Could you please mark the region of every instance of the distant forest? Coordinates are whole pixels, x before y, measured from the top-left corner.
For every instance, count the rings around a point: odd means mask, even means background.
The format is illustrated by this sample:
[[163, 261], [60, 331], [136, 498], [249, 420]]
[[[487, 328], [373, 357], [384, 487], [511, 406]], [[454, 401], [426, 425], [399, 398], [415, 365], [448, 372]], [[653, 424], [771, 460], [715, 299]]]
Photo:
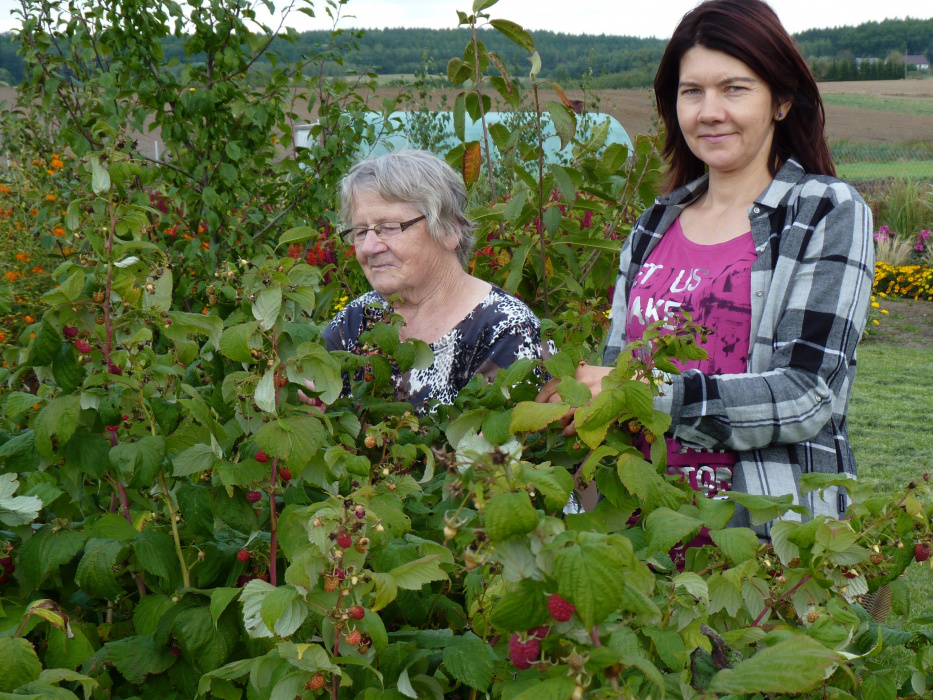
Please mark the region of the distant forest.
[[[904, 55], [923, 55], [933, 60], [933, 20], [906, 19], [864, 23], [858, 26], [808, 30], [794, 36], [819, 80], [895, 79], [905, 77]], [[585, 79], [592, 88], [630, 88], [651, 86], [656, 67], [666, 43], [663, 39], [604, 35], [575, 35], [535, 30], [533, 37], [542, 61], [542, 76], [569, 86]], [[342, 36], [344, 66], [327, 65], [328, 75], [372, 69], [383, 75], [411, 75], [425, 71], [430, 61], [430, 73], [443, 76], [448, 58], [460, 55], [469, 38], [467, 29], [387, 29], [367, 30], [356, 40], [350, 30]], [[294, 62], [328, 44], [330, 32], [314, 31], [299, 34], [295, 44], [278, 38], [272, 46], [282, 58]], [[0, 81], [14, 86], [23, 79], [23, 66], [13, 34], [0, 34]], [[496, 32], [483, 31], [483, 41], [520, 75], [527, 74], [527, 54]], [[167, 37], [163, 43], [165, 58], [177, 57], [180, 63], [198, 60], [198, 56], [185, 57], [180, 37]], [[255, 63], [258, 79], [271, 68], [267, 60]]]

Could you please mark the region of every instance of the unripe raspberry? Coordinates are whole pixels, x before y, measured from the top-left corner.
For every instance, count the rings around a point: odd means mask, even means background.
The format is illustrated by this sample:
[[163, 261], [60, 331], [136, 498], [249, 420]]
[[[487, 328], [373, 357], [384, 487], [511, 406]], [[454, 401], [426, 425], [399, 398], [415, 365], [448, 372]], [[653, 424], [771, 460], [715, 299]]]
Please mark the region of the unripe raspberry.
[[644, 436], [645, 441], [649, 444], [655, 443], [658, 437], [651, 432], [645, 431]]
[[871, 555], [870, 560], [873, 565], [879, 565], [883, 562], [884, 556], [879, 553]]
[[104, 292], [100, 291], [92, 293], [92, 298], [95, 303], [102, 303], [104, 300]]
[[305, 686], [309, 690], [316, 691], [321, 689], [325, 686], [326, 682], [325, 676], [320, 673], [315, 673]]
[[256, 461], [261, 463], [265, 463], [269, 461], [269, 457], [262, 449], [258, 449], [254, 457]]
[[362, 640], [362, 636], [360, 632], [355, 629], [345, 636], [345, 640], [348, 645], [355, 647], [359, 646]]
[[807, 615], [807, 621], [812, 624], [816, 622], [819, 618], [819, 614], [815, 611], [811, 610]]
[[367, 553], [370, 542], [369, 538], [363, 537], [356, 543], [355, 548], [357, 552], [362, 554]]
[[329, 575], [324, 577], [324, 590], [327, 592], [334, 592], [338, 588], [339, 584], [339, 580], [337, 576]]
[[372, 449], [376, 447], [376, 438], [373, 436], [367, 436], [364, 441], [365, 446], [369, 449]]
[[362, 620], [365, 616], [365, 610], [361, 605], [357, 605], [349, 608], [348, 613], [353, 619], [358, 620]]
[[558, 594], [554, 593], [549, 596], [547, 600], [547, 607], [552, 617], [559, 622], [565, 622], [571, 619], [575, 611], [575, 606]]
[[247, 550], [243, 549], [236, 554], [238, 561], [243, 562], [247, 562], [250, 558], [250, 554]]
[[344, 534], [338, 537], [336, 541], [338, 546], [342, 549], [349, 549], [353, 545], [353, 541], [350, 535]]
[[87, 354], [91, 351], [91, 347], [87, 340], [80, 338], [75, 341], [74, 346], [77, 351], [82, 354]]
[[262, 499], [262, 494], [258, 491], [248, 491], [246, 495], [247, 501], [251, 503], [256, 503]]

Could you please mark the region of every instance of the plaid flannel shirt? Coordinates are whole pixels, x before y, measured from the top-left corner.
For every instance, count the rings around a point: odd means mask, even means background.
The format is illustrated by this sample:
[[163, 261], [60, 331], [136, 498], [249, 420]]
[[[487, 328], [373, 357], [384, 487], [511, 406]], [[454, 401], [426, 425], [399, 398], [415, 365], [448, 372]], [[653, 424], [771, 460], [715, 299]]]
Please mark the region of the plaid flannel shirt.
[[[832, 177], [807, 175], [796, 161], [789, 160], [748, 211], [757, 257], [751, 272], [751, 329], [747, 373], [711, 376], [692, 369], [670, 379], [654, 407], [674, 417], [669, 433], [687, 447], [698, 449], [726, 449], [737, 453], [732, 490], [764, 495], [793, 494], [794, 503], [807, 506], [814, 515], [825, 514], [837, 517], [845, 511], [846, 499], [842, 489], [801, 494], [800, 475], [808, 472], [856, 474], [855, 460], [848, 439], [845, 416], [856, 365], [856, 346], [866, 323], [874, 276], [871, 210], [853, 188]], [[622, 250], [604, 364], [613, 365], [624, 343], [629, 291], [637, 271], [680, 213], [707, 189], [706, 176], [660, 199], [640, 217]], [[749, 527], [748, 512], [738, 506], [732, 525]], [[767, 537], [768, 527], [759, 527], [759, 534]], [[785, 518], [801, 517], [790, 512]]]

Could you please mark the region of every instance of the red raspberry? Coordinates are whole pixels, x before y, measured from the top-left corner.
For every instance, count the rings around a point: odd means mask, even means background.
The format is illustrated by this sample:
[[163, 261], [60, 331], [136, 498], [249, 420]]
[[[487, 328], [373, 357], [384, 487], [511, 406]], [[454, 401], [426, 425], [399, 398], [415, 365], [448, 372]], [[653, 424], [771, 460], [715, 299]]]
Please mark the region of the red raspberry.
[[9, 575], [6, 573], [2, 573], [4, 574], [0, 574], [0, 585], [6, 584], [10, 579]]
[[174, 656], [179, 656], [183, 655], [181, 650], [178, 646], [174, 646], [171, 650], [171, 654]]
[[340, 581], [341, 581], [345, 580], [346, 575], [344, 571], [340, 568], [336, 568], [334, 572], [334, 576]]
[[549, 630], [549, 626], [539, 626], [528, 630], [527, 634], [532, 637], [538, 639], [538, 640], [543, 639], [548, 636]]
[[559, 622], [565, 622], [571, 619], [575, 611], [575, 606], [556, 593], [549, 595], [547, 602], [547, 607], [552, 617]]
[[857, 578], [859, 574], [857, 570], [851, 568], [844, 571], [842, 575], [846, 578], [851, 579]]
[[78, 352], [82, 354], [86, 354], [91, 351], [91, 347], [87, 340], [83, 339], [77, 339], [74, 344], [75, 348]]
[[540, 654], [540, 644], [537, 639], [531, 638], [524, 642], [522, 642], [517, 633], [512, 635], [509, 641], [509, 655], [512, 662], [515, 667], [520, 670], [524, 670], [530, 668], [533, 662]]
[[914, 555], [917, 562], [924, 562], [931, 556], [931, 545], [928, 543], [920, 543], [915, 546]]
[[236, 583], [236, 587], [241, 588], [247, 584], [253, 578], [248, 575], [242, 575], [238, 577]]
[[12, 556], [6, 556], [1, 558], [0, 559], [0, 567], [6, 567], [12, 564], [13, 562]]
[[247, 562], [250, 558], [250, 554], [247, 550], [243, 549], [236, 554], [238, 561], [243, 562]]
[[357, 605], [348, 609], [348, 613], [353, 619], [358, 620], [362, 620], [365, 616], [365, 610], [361, 605]]
[[248, 491], [246, 495], [247, 501], [251, 503], [256, 503], [262, 499], [262, 494], [258, 491]]
[[9, 562], [2, 565], [3, 570], [5, 574], [11, 574], [15, 572], [16, 568], [13, 562], [9, 560]]
[[285, 482], [290, 481], [292, 477], [292, 475], [289, 469], [285, 467], [279, 469], [279, 475], [281, 479]]
[[258, 449], [254, 457], [256, 461], [261, 463], [265, 463], [269, 461], [269, 457], [262, 449]]
[[324, 675], [320, 673], [315, 673], [307, 684], [307, 688], [314, 691], [322, 689], [326, 683], [326, 679]]
[[106, 428], [105, 429], [110, 432], [114, 432], [114, 433], [118, 431], [119, 427], [118, 425], [108, 425], [104, 427]]
[[338, 546], [342, 549], [349, 549], [353, 545], [353, 541], [350, 535], [345, 534], [338, 537], [336, 541]]
[[110, 362], [108, 362], [108, 373], [115, 375], [122, 375], [123, 371], [122, 367], [121, 367]]
[[359, 646], [362, 640], [362, 636], [360, 632], [355, 629], [345, 636], [345, 640], [348, 645], [355, 647]]
[[76, 337], [78, 333], [78, 328], [74, 326], [63, 326], [63, 334], [65, 338], [71, 339]]

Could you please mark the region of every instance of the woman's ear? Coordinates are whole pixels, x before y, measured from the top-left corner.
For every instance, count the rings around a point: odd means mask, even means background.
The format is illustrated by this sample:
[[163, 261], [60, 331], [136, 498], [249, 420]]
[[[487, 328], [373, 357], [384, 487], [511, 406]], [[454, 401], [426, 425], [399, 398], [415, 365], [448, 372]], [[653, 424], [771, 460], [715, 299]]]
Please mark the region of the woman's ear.
[[787, 115], [790, 110], [792, 105], [792, 101], [784, 101], [778, 103], [776, 113], [774, 117], [776, 121], [782, 121]]

